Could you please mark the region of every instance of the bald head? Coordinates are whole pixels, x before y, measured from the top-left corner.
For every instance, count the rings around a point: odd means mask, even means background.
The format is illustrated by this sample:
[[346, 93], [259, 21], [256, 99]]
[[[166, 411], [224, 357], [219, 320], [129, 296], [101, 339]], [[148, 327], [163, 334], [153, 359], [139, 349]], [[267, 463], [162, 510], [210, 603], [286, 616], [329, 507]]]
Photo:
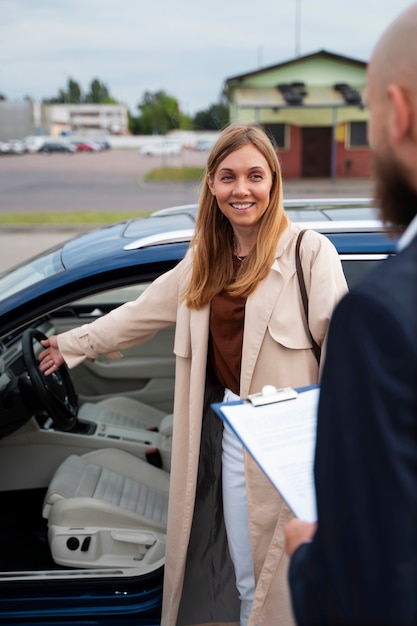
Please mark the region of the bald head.
[[384, 221], [403, 228], [407, 226], [417, 211], [417, 38], [417, 3], [414, 3], [391, 24], [379, 39], [368, 66], [368, 76], [366, 92], [366, 101], [369, 109], [368, 130], [368, 138], [373, 155], [375, 190], [375, 197], [381, 211]]
[[414, 3], [396, 18], [383, 34], [377, 43], [370, 61], [369, 72], [376, 75], [381, 88], [385, 88], [390, 82], [394, 82], [406, 88], [411, 88], [414, 92], [417, 88], [416, 72], [417, 62], [417, 3]]

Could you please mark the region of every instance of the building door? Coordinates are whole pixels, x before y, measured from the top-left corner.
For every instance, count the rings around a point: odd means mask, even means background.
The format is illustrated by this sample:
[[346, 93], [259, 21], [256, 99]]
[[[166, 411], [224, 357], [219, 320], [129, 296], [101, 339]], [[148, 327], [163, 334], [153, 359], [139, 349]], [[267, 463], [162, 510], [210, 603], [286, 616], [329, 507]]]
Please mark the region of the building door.
[[321, 177], [326, 178], [331, 176], [331, 153], [332, 131], [332, 127], [304, 127], [302, 130], [302, 177]]

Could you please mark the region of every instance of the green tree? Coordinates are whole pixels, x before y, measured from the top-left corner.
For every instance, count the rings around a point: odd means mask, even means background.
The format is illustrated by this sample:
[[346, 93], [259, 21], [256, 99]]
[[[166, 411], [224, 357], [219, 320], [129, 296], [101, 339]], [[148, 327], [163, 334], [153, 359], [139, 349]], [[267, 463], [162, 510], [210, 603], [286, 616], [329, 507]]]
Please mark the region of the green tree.
[[194, 128], [194, 124], [192, 119], [189, 115], [181, 113], [180, 114], [180, 128], [183, 130], [193, 130]]
[[79, 85], [75, 80], [69, 79], [68, 82], [68, 91], [67, 89], [68, 97], [68, 102], [72, 104], [78, 104], [82, 102], [82, 91]]
[[178, 101], [173, 97], [167, 94], [164, 90], [152, 93], [148, 91], [144, 93], [142, 101], [138, 105], [140, 112], [141, 127], [143, 134], [159, 134], [163, 135], [171, 130], [180, 128], [180, 120], [181, 114], [179, 108]]
[[57, 97], [42, 100], [46, 103], [55, 104], [77, 104], [84, 103], [107, 104], [113, 104], [118, 102], [111, 97], [108, 88], [108, 87], [97, 78], [93, 79], [90, 84], [89, 89], [85, 95], [83, 93], [79, 83], [70, 78], [69, 77], [66, 89], [59, 89]]
[[98, 79], [96, 78], [91, 81], [89, 90], [85, 96], [84, 101], [87, 103], [93, 103], [100, 104], [114, 102], [114, 101], [111, 97], [107, 86]]
[[197, 130], [222, 130], [229, 122], [229, 109], [226, 98], [223, 98], [217, 103], [211, 105], [208, 109], [197, 112], [193, 119], [194, 128]]
[[141, 118], [139, 117], [132, 116], [130, 112], [128, 112], [128, 126], [129, 132], [133, 135], [140, 135], [145, 133], [142, 133]]
[[58, 104], [68, 103], [69, 104], [78, 104], [82, 102], [82, 92], [80, 87], [78, 83], [70, 78], [68, 80], [67, 89], [59, 89], [58, 96], [53, 98], [45, 99], [44, 100], [45, 103]]

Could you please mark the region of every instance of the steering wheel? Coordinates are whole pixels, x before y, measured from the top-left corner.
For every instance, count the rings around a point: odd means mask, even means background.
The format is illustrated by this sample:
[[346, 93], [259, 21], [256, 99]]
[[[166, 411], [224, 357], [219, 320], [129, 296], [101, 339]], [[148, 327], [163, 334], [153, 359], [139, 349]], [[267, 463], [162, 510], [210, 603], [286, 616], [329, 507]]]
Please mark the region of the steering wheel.
[[56, 426], [62, 430], [67, 431], [71, 430], [77, 421], [78, 407], [77, 395], [67, 368], [65, 364], [61, 365], [58, 370], [47, 376], [39, 370], [39, 361], [35, 354], [34, 347], [34, 342], [43, 340], [48, 338], [42, 332], [36, 329], [30, 328], [24, 331], [22, 338], [22, 350], [26, 368], [31, 382], [34, 393], [41, 402]]

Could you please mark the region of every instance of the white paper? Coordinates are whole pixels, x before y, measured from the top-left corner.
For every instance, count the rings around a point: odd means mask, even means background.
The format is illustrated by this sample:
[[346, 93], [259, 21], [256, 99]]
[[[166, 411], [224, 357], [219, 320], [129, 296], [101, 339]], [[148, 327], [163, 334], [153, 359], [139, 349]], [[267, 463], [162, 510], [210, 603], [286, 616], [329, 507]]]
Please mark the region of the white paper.
[[222, 404], [219, 411], [287, 503], [297, 517], [305, 521], [314, 522], [317, 518], [313, 470], [314, 464], [319, 387], [298, 394], [297, 399], [255, 407], [249, 403]]

